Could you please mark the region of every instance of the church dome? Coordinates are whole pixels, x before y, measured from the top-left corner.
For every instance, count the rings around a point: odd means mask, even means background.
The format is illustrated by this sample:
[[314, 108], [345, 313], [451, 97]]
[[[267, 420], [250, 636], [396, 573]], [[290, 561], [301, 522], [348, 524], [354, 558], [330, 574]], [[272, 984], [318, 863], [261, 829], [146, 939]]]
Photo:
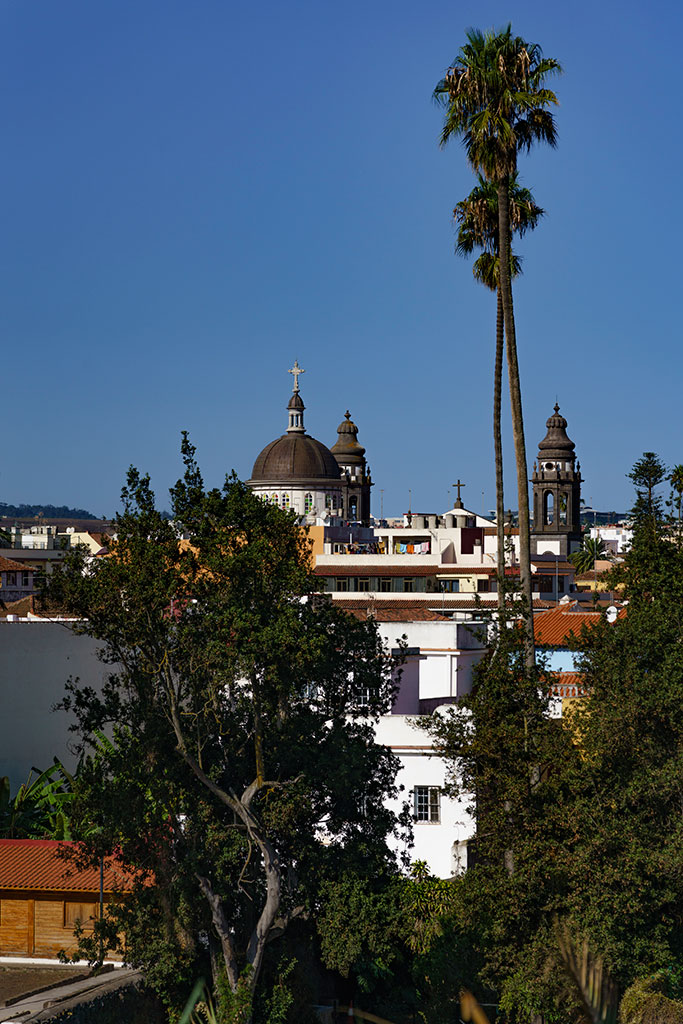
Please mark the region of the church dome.
[[292, 433], [288, 432], [270, 443], [263, 449], [256, 459], [249, 484], [271, 482], [280, 484], [297, 481], [332, 480], [339, 481], [341, 477], [340, 468], [331, 451], [319, 441], [303, 433]]
[[331, 450], [338, 461], [345, 463], [362, 462], [366, 449], [357, 441], [358, 428], [351, 419], [348, 409], [344, 419], [337, 429], [338, 439]]
[[539, 457], [544, 458], [548, 457], [564, 459], [572, 458], [575, 446], [566, 433], [567, 420], [559, 414], [559, 406], [556, 402], [554, 409], [554, 414], [550, 416], [546, 422], [547, 432], [546, 436], [539, 444]]

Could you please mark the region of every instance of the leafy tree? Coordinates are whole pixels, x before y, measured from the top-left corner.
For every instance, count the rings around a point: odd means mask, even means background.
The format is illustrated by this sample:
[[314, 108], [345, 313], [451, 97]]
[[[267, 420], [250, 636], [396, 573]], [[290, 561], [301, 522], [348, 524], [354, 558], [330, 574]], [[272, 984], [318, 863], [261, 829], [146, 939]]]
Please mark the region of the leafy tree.
[[549, 1021], [560, 1020], [558, 1006], [570, 996], [547, 979], [559, 970], [559, 950], [549, 968], [548, 951], [557, 947], [552, 935], [553, 915], [562, 909], [567, 879], [566, 855], [572, 830], [563, 812], [567, 801], [567, 778], [549, 768], [557, 764], [571, 765], [576, 757], [571, 737], [549, 716], [549, 697], [542, 664], [530, 670], [526, 663], [526, 642], [521, 628], [503, 625], [488, 655], [474, 669], [472, 691], [445, 714], [434, 714], [429, 727], [438, 748], [449, 764], [448, 790], [452, 795], [469, 797], [476, 820], [476, 833], [468, 848], [468, 870], [461, 881], [456, 930], [471, 942], [470, 966], [477, 972], [462, 982], [479, 997], [486, 988], [496, 993], [495, 1000], [512, 1020], [528, 1020], [541, 1013]]
[[[496, 294], [497, 311], [494, 380], [493, 424], [496, 491], [498, 602], [501, 613], [505, 600], [505, 519], [501, 417], [502, 395], [502, 371], [504, 351], [504, 321], [500, 277], [498, 197], [497, 186], [479, 174], [478, 183], [466, 199], [457, 204], [454, 210], [454, 219], [458, 227], [456, 253], [469, 256], [475, 249], [483, 250], [472, 266], [475, 278]], [[527, 230], [533, 230], [544, 212], [535, 202], [529, 189], [520, 187], [516, 173], [509, 177], [510, 231], [523, 236]], [[521, 259], [512, 252], [510, 258], [510, 272], [513, 279], [521, 273]]]
[[[540, 667], [534, 676], [526, 667], [518, 628], [506, 628], [497, 642], [504, 657], [485, 657], [475, 671], [473, 691], [446, 715], [433, 717], [430, 728], [451, 767], [450, 787], [456, 793], [471, 793], [478, 828], [470, 849], [472, 865], [461, 881], [455, 920], [456, 933], [471, 940], [473, 977], [464, 979], [468, 989], [489, 985], [506, 1021], [528, 1021], [541, 1013], [547, 1022], [571, 1024], [599, 1011], [599, 999], [591, 1003], [594, 980], [608, 973], [622, 993], [638, 982], [625, 1004], [623, 1019], [648, 1019], [629, 1016], [644, 979], [659, 971], [668, 980], [664, 999], [652, 999], [652, 1006], [678, 1012], [666, 1002], [680, 999], [683, 962], [683, 723], [680, 712], [683, 672], [680, 609], [683, 599], [683, 551], [656, 531], [656, 463], [648, 455], [645, 474], [640, 459], [632, 474], [645, 499], [644, 514], [636, 520], [634, 540], [624, 562], [613, 571], [629, 604], [614, 623], [602, 618], [574, 641], [587, 695], [560, 719], [551, 717], [547, 694], [548, 675]], [[614, 1003], [611, 994], [603, 991], [605, 1005]], [[590, 951], [588, 970], [582, 949]]]
[[430, 1024], [440, 1024], [458, 1020], [459, 990], [474, 974], [471, 937], [457, 925], [463, 881], [438, 879], [430, 875], [424, 863], [413, 864], [410, 876], [376, 879], [347, 876], [327, 884], [318, 923], [323, 963], [349, 980], [350, 990], [366, 1009], [403, 1020], [409, 1012], [414, 1020]]
[[443, 146], [454, 136], [462, 136], [470, 164], [496, 185], [498, 193], [499, 241], [499, 277], [504, 319], [518, 486], [521, 590], [526, 604], [527, 660], [530, 667], [534, 658], [533, 641], [528, 476], [511, 282], [510, 177], [516, 173], [518, 153], [530, 149], [537, 141], [556, 145], [556, 130], [553, 116], [548, 108], [557, 102], [556, 96], [545, 84], [547, 77], [561, 71], [558, 61], [543, 57], [540, 47], [513, 35], [510, 25], [496, 32], [467, 31], [467, 40], [443, 79], [436, 86], [434, 96], [447, 108], [440, 140]]
[[683, 963], [683, 818], [683, 724], [680, 709], [683, 675], [680, 616], [683, 593], [683, 552], [652, 529], [658, 514], [654, 488], [659, 478], [659, 461], [648, 452], [634, 467], [632, 478], [642, 490], [642, 514], [636, 518], [633, 544], [619, 573], [628, 604], [624, 614], [611, 624], [604, 620], [579, 639], [580, 664], [588, 694], [578, 707], [574, 719], [583, 752], [574, 781], [575, 796], [571, 809], [577, 837], [572, 856], [569, 912], [590, 936], [593, 947], [600, 950], [622, 988], [655, 969], [667, 969]]
[[[174, 525], [157, 510], [149, 479], [131, 468], [122, 495], [123, 510], [116, 523], [117, 538], [106, 557], [92, 561], [80, 549], [70, 553], [52, 579], [51, 595], [83, 620], [79, 630], [99, 640], [111, 670], [103, 692], [72, 683], [65, 704], [76, 712], [84, 756], [76, 787], [74, 832], [80, 837], [95, 820], [99, 830], [84, 839], [91, 858], [113, 851], [141, 873], [135, 901], [121, 907], [109, 934], [124, 924], [129, 958], [146, 966], [155, 984], [170, 997], [177, 978], [187, 984], [207, 937], [214, 998], [225, 1020], [249, 1021], [268, 946], [294, 919], [315, 911], [321, 884], [354, 868], [380, 875], [394, 868], [385, 840], [397, 826], [383, 799], [394, 791], [397, 761], [388, 749], [374, 744], [372, 719], [389, 708], [393, 698], [392, 663], [372, 620], [357, 621], [315, 595], [308, 543], [293, 515], [261, 501], [232, 476], [221, 489], [206, 490], [191, 444], [183, 437], [185, 475], [171, 491]], [[113, 743], [98, 741], [102, 729], [113, 729]]]
[[86, 510], [64, 506], [25, 504], [13, 505], [0, 501], [0, 516], [6, 517], [27, 518], [43, 517], [48, 518], [60, 518], [97, 519], [92, 513]]

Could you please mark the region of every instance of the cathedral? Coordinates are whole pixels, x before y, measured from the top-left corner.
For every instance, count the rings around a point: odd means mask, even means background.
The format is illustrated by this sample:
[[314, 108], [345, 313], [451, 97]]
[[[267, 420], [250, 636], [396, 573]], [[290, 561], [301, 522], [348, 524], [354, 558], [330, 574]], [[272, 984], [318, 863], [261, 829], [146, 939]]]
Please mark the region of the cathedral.
[[257, 457], [248, 484], [256, 494], [286, 510], [292, 510], [306, 522], [335, 517], [368, 526], [370, 521], [370, 501], [371, 475], [365, 459], [365, 448], [357, 441], [358, 430], [348, 411], [337, 430], [338, 439], [331, 449], [306, 433], [304, 423], [304, 404], [300, 393], [299, 376], [304, 372], [296, 361], [290, 372], [294, 378], [293, 390], [287, 406], [288, 425], [285, 433], [268, 444]]
[[[331, 448], [306, 433], [304, 422], [304, 403], [300, 393], [299, 376], [305, 372], [296, 362], [290, 371], [295, 381], [287, 406], [288, 422], [286, 432], [268, 444], [257, 457], [248, 483], [254, 492], [285, 510], [293, 510], [307, 525], [334, 520], [368, 526], [371, 522], [371, 474], [365, 458], [366, 450], [358, 441], [358, 429], [348, 410], [337, 430], [337, 440]], [[546, 421], [546, 436], [540, 441], [531, 479], [533, 519], [531, 542], [533, 555], [552, 555], [564, 559], [581, 547], [580, 496], [582, 479], [573, 441], [566, 435], [567, 422], [556, 403], [553, 413]]]

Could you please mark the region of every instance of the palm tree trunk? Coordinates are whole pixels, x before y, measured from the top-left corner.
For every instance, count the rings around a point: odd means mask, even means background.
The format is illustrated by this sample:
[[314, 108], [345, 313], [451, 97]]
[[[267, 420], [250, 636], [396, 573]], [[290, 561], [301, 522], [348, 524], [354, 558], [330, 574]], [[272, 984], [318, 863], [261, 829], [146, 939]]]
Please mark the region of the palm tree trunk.
[[499, 277], [503, 308], [515, 454], [517, 475], [519, 542], [520, 548], [520, 587], [524, 609], [526, 636], [526, 661], [528, 667], [533, 667], [535, 662], [530, 552], [530, 531], [528, 489], [528, 478], [521, 395], [510, 271], [509, 176], [505, 175], [498, 182], [499, 246]]
[[505, 604], [505, 565], [504, 492], [501, 418], [502, 396], [502, 375], [504, 344], [504, 318], [501, 291], [499, 286], [496, 290], [497, 306], [496, 331], [496, 349], [494, 375], [494, 398], [493, 421], [494, 448], [496, 483], [497, 564], [498, 588], [498, 606], [501, 623]]

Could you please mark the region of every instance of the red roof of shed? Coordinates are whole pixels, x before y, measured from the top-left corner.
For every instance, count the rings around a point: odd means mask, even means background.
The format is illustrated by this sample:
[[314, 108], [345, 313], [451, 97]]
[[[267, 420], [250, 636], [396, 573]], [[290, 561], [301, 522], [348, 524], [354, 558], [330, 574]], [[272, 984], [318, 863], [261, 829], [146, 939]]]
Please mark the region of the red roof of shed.
[[[99, 867], [79, 868], [71, 861], [64, 859], [63, 852], [77, 844], [65, 841], [22, 839], [1, 839], [0, 844], [0, 889], [54, 891], [99, 892], [100, 878]], [[105, 858], [104, 869], [104, 892], [129, 891], [133, 888], [133, 875], [111, 858]]]

